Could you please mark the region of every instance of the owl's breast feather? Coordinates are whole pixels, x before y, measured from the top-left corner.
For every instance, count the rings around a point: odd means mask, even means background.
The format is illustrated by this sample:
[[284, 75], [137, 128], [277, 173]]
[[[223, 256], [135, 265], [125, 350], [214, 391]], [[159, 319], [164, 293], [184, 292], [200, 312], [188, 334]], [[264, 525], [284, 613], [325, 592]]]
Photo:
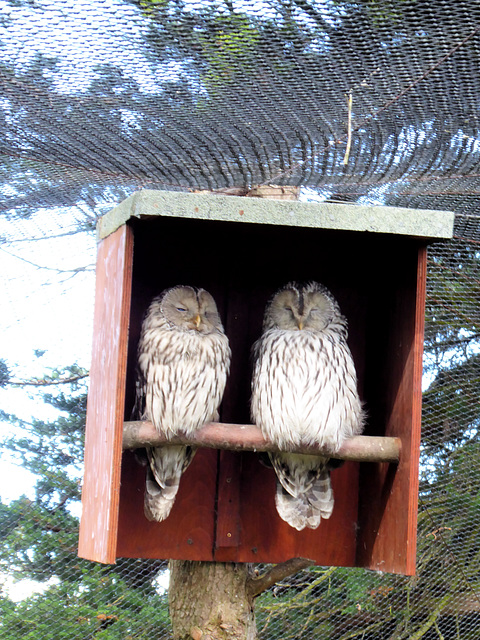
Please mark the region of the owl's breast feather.
[[[310, 332], [272, 330], [265, 333], [257, 350], [258, 356], [254, 374], [252, 398], [252, 416], [266, 437], [282, 447], [289, 447], [304, 444], [315, 444], [326, 447], [331, 451], [336, 451], [347, 436], [359, 431], [357, 412], [362, 412], [356, 390], [356, 380], [350, 353], [341, 340], [337, 342], [327, 335]], [[355, 384], [345, 384], [345, 377], [353, 375]]]

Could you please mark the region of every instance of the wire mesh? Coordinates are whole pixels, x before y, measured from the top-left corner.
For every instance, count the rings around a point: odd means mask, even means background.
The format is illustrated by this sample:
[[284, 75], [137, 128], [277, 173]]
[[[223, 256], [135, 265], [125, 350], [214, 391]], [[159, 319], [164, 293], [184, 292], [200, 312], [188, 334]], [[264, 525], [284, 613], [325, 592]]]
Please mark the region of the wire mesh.
[[[429, 248], [417, 575], [405, 577], [334, 567], [318, 567], [298, 574], [261, 596], [256, 605], [260, 638], [399, 639], [474, 639], [480, 635], [480, 570], [478, 544], [480, 521], [479, 403], [480, 381], [479, 73], [480, 5], [473, 0], [455, 2], [336, 0], [105, 0], [101, 2], [64, 0], [1, 0], [0, 31], [0, 158], [0, 258], [4, 275], [0, 377], [4, 455], [22, 471], [5, 479], [0, 506], [0, 583], [0, 639], [170, 638], [165, 562], [124, 560], [110, 568], [76, 558], [81, 448], [93, 296], [94, 226], [97, 218], [139, 188], [186, 190], [250, 187], [265, 183], [301, 186], [302, 199], [356, 202], [455, 211], [455, 239]], [[24, 475], [31, 487], [9, 493]], [[76, 381], [67, 390], [55, 383], [70, 377]], [[32, 379], [51, 386], [21, 386]]]

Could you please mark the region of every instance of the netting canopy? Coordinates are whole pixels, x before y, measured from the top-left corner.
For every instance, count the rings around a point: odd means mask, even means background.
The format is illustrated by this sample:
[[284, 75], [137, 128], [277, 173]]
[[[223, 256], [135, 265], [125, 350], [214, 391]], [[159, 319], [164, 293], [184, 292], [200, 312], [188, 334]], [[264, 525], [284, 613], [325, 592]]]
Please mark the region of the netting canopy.
[[[4, 274], [0, 384], [6, 410], [1, 412], [2, 428], [19, 436], [3, 443], [32, 474], [37, 493], [0, 504], [0, 582], [12, 576], [42, 583], [45, 590], [14, 605], [7, 592], [0, 599], [0, 638], [169, 638], [166, 598], [158, 580], [166, 566], [160, 562], [124, 561], [111, 568], [93, 566], [76, 557], [83, 401], [80, 388], [48, 399], [63, 416], [56, 421], [50, 416], [14, 422], [19, 397], [11, 386], [41, 373], [43, 349], [52, 351], [61, 367], [90, 360], [95, 220], [131, 194], [143, 188], [174, 191], [217, 191], [247, 196], [259, 185], [298, 186], [301, 200], [334, 201], [450, 211], [456, 213], [454, 241], [434, 243], [428, 251], [427, 294], [417, 576], [413, 578], [319, 566], [268, 592], [258, 603], [258, 627], [261, 638], [473, 639], [480, 636], [480, 437], [479, 430], [480, 354], [480, 4], [475, 0], [142, 0], [0, 0], [0, 264]], [[65, 426], [66, 415], [75, 416], [78, 442]], [[77, 369], [47, 379], [79, 379]], [[69, 307], [63, 316], [52, 303]]]
[[34, 3], [4, 2], [1, 64], [2, 86], [2, 153], [6, 173], [23, 176], [21, 187], [11, 181], [4, 208], [10, 211], [25, 207], [75, 205], [89, 197], [99, 204], [113, 199], [112, 193], [147, 186], [168, 189], [209, 189], [247, 187], [264, 182], [300, 185], [329, 198], [355, 201], [361, 198], [416, 207], [457, 210], [465, 228], [465, 215], [475, 215], [478, 171], [478, 71], [480, 9], [477, 2], [324, 2], [296, 0], [172, 2], [152, 0], [79, 3], [60, 1]]

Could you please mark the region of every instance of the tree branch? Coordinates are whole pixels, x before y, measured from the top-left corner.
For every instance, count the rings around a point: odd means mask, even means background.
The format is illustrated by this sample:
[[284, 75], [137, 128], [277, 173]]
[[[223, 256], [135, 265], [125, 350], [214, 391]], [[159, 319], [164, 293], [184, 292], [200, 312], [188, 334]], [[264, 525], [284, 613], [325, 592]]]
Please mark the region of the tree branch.
[[49, 379], [47, 378], [35, 380], [17, 380], [7, 381], [5, 385], [18, 387], [31, 386], [47, 386], [73, 383], [89, 377], [89, 373], [72, 376], [67, 378]]
[[293, 558], [280, 564], [274, 565], [263, 574], [259, 576], [248, 578], [246, 586], [248, 595], [253, 599], [274, 585], [287, 577], [315, 564], [313, 560], [302, 558]]
[[94, 271], [93, 265], [89, 266], [78, 267], [73, 269], [62, 269], [54, 267], [44, 266], [46, 265], [40, 265], [22, 257], [8, 251], [0, 246], [0, 250], [9, 255], [36, 268], [41, 269], [52, 271], [59, 273], [71, 273], [76, 274], [82, 272], [90, 271]]

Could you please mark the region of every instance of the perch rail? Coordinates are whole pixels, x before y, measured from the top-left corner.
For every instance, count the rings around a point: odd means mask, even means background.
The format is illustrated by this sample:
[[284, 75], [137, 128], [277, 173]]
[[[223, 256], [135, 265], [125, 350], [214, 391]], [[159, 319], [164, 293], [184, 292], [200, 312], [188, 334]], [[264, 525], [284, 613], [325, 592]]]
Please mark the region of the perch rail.
[[[223, 423], [207, 423], [192, 436], [188, 437], [181, 435], [169, 439], [158, 433], [152, 423], [148, 421], [131, 421], [124, 423], [123, 440], [123, 449], [133, 449], [148, 446], [157, 446], [185, 444], [194, 446], [237, 451], [278, 451], [278, 447], [264, 438], [259, 428], [254, 425], [243, 425]], [[401, 439], [394, 437], [362, 436], [355, 436], [345, 441], [335, 455], [338, 459], [363, 462], [385, 462], [396, 463], [400, 462], [401, 446]], [[302, 454], [312, 454], [325, 453], [331, 455], [329, 452], [314, 445], [297, 447], [290, 450]]]

